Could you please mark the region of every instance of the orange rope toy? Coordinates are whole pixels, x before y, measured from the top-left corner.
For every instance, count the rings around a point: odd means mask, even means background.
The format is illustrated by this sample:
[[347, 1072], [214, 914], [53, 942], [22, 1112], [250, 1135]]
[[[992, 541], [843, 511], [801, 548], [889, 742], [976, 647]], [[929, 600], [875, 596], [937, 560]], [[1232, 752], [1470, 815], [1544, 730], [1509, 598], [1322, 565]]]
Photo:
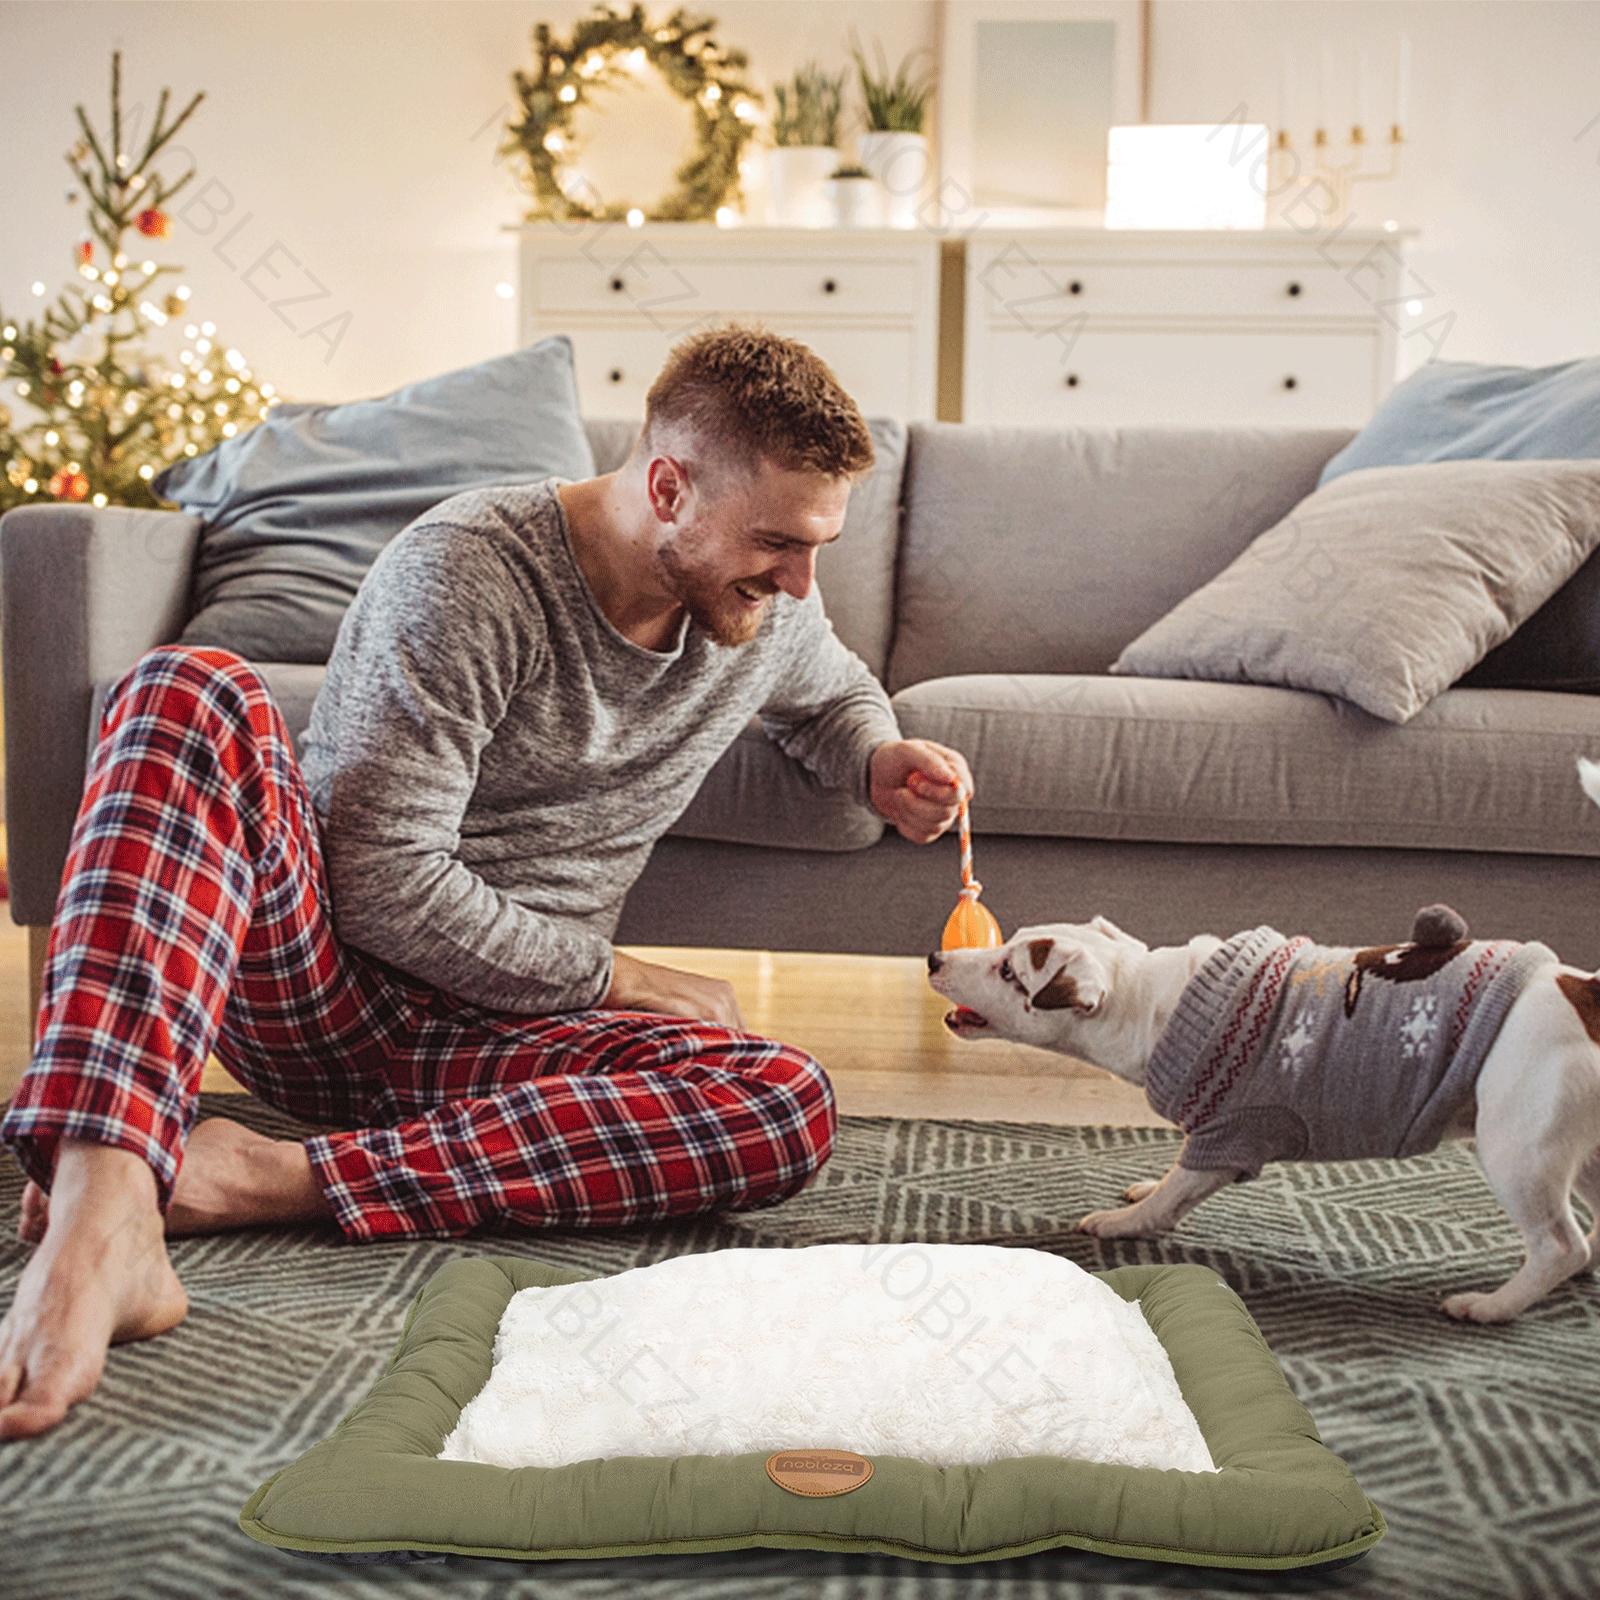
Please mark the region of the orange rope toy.
[[996, 948], [1005, 942], [997, 919], [980, 903], [981, 886], [973, 874], [970, 817], [968, 795], [963, 788], [959, 803], [959, 828], [962, 884], [957, 905], [947, 920], [940, 947], [945, 950], [964, 948]]

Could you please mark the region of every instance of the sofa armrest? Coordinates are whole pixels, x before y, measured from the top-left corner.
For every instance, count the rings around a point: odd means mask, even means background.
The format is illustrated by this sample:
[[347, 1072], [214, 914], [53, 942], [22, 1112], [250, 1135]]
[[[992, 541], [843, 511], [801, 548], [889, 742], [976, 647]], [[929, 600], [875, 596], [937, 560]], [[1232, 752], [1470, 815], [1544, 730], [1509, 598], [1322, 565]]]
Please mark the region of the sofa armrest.
[[185, 620], [200, 523], [194, 516], [163, 511], [52, 505], [15, 508], [0, 519], [0, 638], [3, 642], [7, 828], [12, 919], [21, 924], [48, 924], [53, 916], [60, 879], [85, 777], [93, 683], [121, 674], [149, 648], [176, 638]]

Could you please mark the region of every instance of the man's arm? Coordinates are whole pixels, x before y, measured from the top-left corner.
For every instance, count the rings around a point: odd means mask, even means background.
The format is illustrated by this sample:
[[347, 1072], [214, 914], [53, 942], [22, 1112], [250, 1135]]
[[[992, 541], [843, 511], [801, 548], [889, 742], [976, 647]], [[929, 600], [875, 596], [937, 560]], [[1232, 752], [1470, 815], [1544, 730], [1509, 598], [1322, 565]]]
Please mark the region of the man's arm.
[[766, 733], [790, 756], [800, 761], [829, 787], [848, 792], [862, 805], [871, 805], [870, 760], [873, 750], [885, 743], [899, 741], [902, 736], [888, 696], [864, 662], [839, 640], [825, 614], [816, 587], [793, 609], [787, 663], [759, 713]]
[[479, 759], [519, 685], [545, 646], [541, 617], [497, 552], [481, 536], [460, 528], [422, 525], [409, 530], [379, 557], [353, 604], [336, 646], [337, 694], [320, 696], [307, 740], [326, 740], [330, 765], [324, 837], [335, 924], [342, 938], [424, 981], [475, 1003], [528, 1014], [579, 1009], [599, 1004], [612, 985], [612, 950], [603, 935], [519, 905], [458, 859], [461, 820], [477, 782]]

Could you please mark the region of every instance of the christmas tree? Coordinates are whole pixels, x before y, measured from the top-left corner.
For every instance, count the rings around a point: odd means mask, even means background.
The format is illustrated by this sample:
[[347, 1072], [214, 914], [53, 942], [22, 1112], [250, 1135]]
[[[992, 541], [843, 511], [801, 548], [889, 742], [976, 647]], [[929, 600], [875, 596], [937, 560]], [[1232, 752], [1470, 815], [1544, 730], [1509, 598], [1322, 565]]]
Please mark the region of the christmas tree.
[[[147, 507], [164, 506], [150, 484], [162, 467], [179, 456], [194, 456], [253, 425], [277, 402], [271, 384], [257, 383], [239, 350], [223, 345], [212, 322], [191, 322], [188, 285], [160, 283], [183, 270], [150, 257], [170, 228], [169, 200], [195, 175], [193, 168], [169, 184], [156, 169], [160, 154], [205, 98], [200, 92], [169, 122], [169, 90], [163, 89], [141, 153], [127, 151], [122, 101], [120, 52], [112, 56], [110, 126], [98, 136], [80, 104], [74, 109], [83, 136], [66, 157], [76, 181], [66, 200], [86, 204], [86, 226], [75, 247], [77, 276], [36, 319], [0, 313], [0, 508], [55, 501]], [[170, 323], [181, 327], [185, 341], [174, 362], [150, 345]], [[35, 415], [20, 422], [4, 402], [7, 392]], [[47, 286], [35, 281], [33, 295], [43, 298]]]

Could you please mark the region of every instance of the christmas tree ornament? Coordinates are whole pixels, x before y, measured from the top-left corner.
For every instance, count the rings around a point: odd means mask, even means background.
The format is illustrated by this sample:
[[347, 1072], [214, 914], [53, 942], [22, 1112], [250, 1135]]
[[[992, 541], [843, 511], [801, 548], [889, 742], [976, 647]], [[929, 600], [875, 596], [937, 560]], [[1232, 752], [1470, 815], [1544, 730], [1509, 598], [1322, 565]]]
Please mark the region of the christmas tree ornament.
[[996, 948], [1004, 942], [999, 924], [979, 899], [982, 887], [973, 874], [969, 799], [964, 789], [959, 799], [959, 827], [962, 885], [956, 906], [948, 918], [942, 935], [941, 948], [945, 950], [972, 948]]
[[152, 207], [140, 211], [134, 222], [139, 232], [148, 237], [162, 238], [167, 237], [169, 230], [169, 220], [166, 214], [158, 208]]
[[77, 249], [77, 257], [80, 264], [88, 264], [92, 259], [94, 251], [93, 241], [89, 239], [84, 239], [79, 242]]
[[88, 478], [80, 471], [73, 471], [64, 468], [53, 474], [48, 483], [49, 493], [56, 499], [74, 502], [83, 500], [89, 492]]

